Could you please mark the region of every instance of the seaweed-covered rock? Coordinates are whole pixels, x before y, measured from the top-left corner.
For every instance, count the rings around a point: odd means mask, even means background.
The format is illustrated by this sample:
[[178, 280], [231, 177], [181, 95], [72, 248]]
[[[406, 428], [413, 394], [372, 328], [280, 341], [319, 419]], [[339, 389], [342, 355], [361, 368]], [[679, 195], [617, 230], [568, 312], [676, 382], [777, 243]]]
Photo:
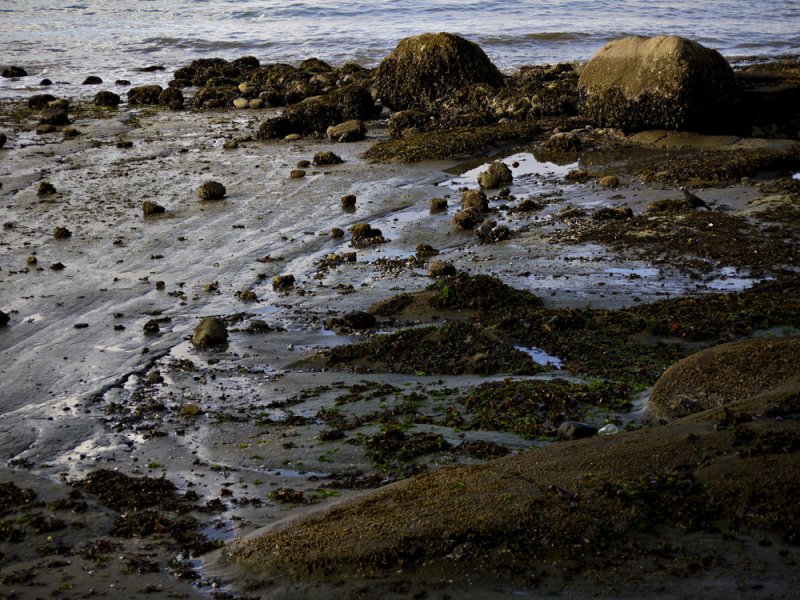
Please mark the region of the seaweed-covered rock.
[[800, 372], [797, 367], [800, 356], [800, 336], [778, 338], [762, 338], [724, 344], [701, 351], [676, 363], [666, 370], [655, 384], [650, 399], [650, 407], [657, 416], [664, 418], [676, 418], [752, 397], [788, 384], [800, 390]]
[[463, 210], [474, 210], [480, 212], [487, 212], [489, 209], [488, 200], [484, 192], [480, 190], [465, 190], [462, 194], [461, 199]]
[[226, 189], [224, 185], [215, 181], [206, 181], [198, 188], [197, 193], [201, 200], [220, 200], [224, 198], [226, 194]]
[[43, 125], [62, 126], [69, 125], [70, 121], [66, 110], [62, 108], [48, 107], [41, 111], [39, 115], [39, 123]]
[[327, 129], [327, 136], [332, 141], [342, 143], [358, 141], [364, 139], [366, 133], [366, 129], [362, 121], [354, 119], [332, 126]]
[[415, 107], [425, 108], [431, 106], [444, 97], [479, 83], [497, 87], [503, 83], [503, 76], [479, 46], [461, 37], [448, 33], [428, 33], [403, 39], [391, 53], [382, 61], [377, 70], [375, 79], [377, 92], [382, 101], [391, 108], [399, 110]]
[[315, 154], [313, 158], [313, 164], [316, 166], [324, 166], [341, 164], [344, 162], [342, 158], [336, 154], [330, 151], [322, 151]]
[[159, 105], [166, 106], [173, 110], [179, 110], [183, 108], [184, 104], [184, 96], [180, 89], [169, 87], [159, 94], [158, 101]]
[[283, 115], [270, 118], [262, 122], [257, 133], [257, 138], [261, 140], [266, 140], [283, 138], [291, 132], [291, 123], [287, 117]]
[[2, 77], [7, 78], [15, 78], [24, 77], [28, 75], [25, 69], [21, 67], [15, 66], [10, 66], [2, 71]]
[[579, 89], [583, 113], [597, 125], [617, 127], [629, 131], [655, 128], [700, 131], [728, 130], [735, 121], [740, 99], [740, 91], [731, 67], [719, 53], [690, 40], [676, 36], [661, 36], [652, 38], [630, 37], [610, 42], [594, 56], [580, 74]]
[[326, 319], [324, 323], [327, 329], [336, 330], [364, 330], [373, 328], [377, 325], [377, 321], [374, 315], [363, 311], [353, 311], [342, 316]]
[[425, 111], [413, 109], [396, 111], [391, 116], [388, 124], [390, 137], [394, 139], [398, 139], [408, 135], [412, 135], [426, 130], [434, 118], [431, 114]]
[[109, 107], [115, 107], [119, 105], [121, 101], [121, 99], [119, 95], [110, 91], [101, 91], [96, 94], [94, 98], [94, 103], [96, 106]]
[[40, 110], [48, 106], [50, 102], [56, 100], [56, 97], [50, 94], [36, 94], [27, 99], [27, 106], [32, 109], [36, 110]]
[[58, 226], [53, 229], [53, 235], [55, 239], [67, 239], [72, 236], [72, 232], [67, 228], [62, 226]]
[[165, 207], [155, 202], [149, 201], [144, 201], [142, 205], [143, 215], [148, 216], [165, 213]]
[[43, 181], [38, 184], [37, 189], [37, 196], [42, 197], [53, 195], [57, 193], [55, 186], [49, 182]]
[[199, 348], [207, 348], [215, 346], [219, 346], [227, 343], [228, 337], [228, 331], [225, 323], [220, 317], [208, 317], [201, 320], [195, 329], [191, 340], [194, 345]]
[[490, 164], [487, 170], [481, 173], [478, 177], [478, 183], [482, 189], [495, 189], [512, 183], [513, 177], [511, 170], [504, 162], [496, 161]]
[[133, 106], [158, 105], [160, 96], [163, 91], [162, 87], [158, 85], [146, 85], [132, 88], [127, 93], [128, 103]]

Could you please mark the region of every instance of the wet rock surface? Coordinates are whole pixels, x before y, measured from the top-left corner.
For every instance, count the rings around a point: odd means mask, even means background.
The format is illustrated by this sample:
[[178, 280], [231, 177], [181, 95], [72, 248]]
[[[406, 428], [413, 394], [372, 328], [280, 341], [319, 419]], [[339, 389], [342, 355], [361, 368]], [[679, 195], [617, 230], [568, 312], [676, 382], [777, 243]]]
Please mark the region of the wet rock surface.
[[721, 407], [748, 398], [784, 388], [791, 394], [800, 389], [800, 374], [795, 367], [800, 353], [800, 337], [764, 338], [732, 343], [713, 347], [690, 356], [671, 366], [656, 382], [649, 402], [656, 415], [665, 418], [677, 418], [712, 408]]
[[[198, 597], [235, 583], [242, 595], [288, 594], [309, 582], [286, 577], [315, 574], [299, 596], [357, 597], [368, 572], [372, 593], [408, 597], [435, 590], [458, 598], [511, 587], [530, 593], [657, 594], [667, 584], [688, 594], [732, 589], [731, 569], [777, 596], [788, 595], [795, 529], [796, 402], [790, 385], [661, 426], [647, 411], [646, 392], [671, 365], [699, 350], [733, 340], [794, 334], [800, 329], [796, 262], [798, 171], [797, 146], [776, 136], [798, 137], [787, 98], [765, 90], [766, 81], [791, 83], [792, 61], [748, 71], [754, 120], [764, 139], [649, 130], [636, 135], [590, 126], [578, 110], [577, 69], [572, 65], [527, 66], [496, 84], [476, 83], [448, 92], [425, 106], [375, 117], [374, 70], [311, 59], [295, 67], [244, 59], [198, 61], [178, 70], [154, 103], [111, 110], [87, 102], [40, 100], [0, 107], [0, 126], [13, 142], [3, 153], [0, 263], [1, 377], [4, 406], [0, 442], [12, 462], [0, 470], [0, 540], [3, 586], [43, 596], [68, 583], [85, 596], [106, 576], [119, 592]], [[265, 568], [261, 582], [237, 576], [233, 563], [218, 567], [186, 561], [231, 537], [386, 486], [384, 491], [321, 516], [318, 530], [288, 523], [239, 555]], [[494, 161], [504, 164], [512, 176], [464, 211], [460, 200]], [[347, 116], [364, 120], [368, 139], [336, 145], [323, 136]], [[193, 344], [195, 326], [207, 315], [219, 315], [226, 340], [202, 349]], [[82, 135], [64, 140], [63, 125], [37, 129], [37, 113], [54, 101]], [[190, 202], [192, 191], [209, 179], [235, 188], [235, 202]], [[558, 440], [558, 428], [571, 421], [611, 434], [574, 442]], [[170, 207], [163, 217], [143, 219], [148, 203]], [[341, 166], [308, 160], [334, 148]], [[59, 192], [39, 197], [37, 187], [45, 176]], [[75, 231], [70, 241], [52, 239], [56, 225]], [[460, 210], [473, 222], [463, 230], [452, 223]], [[307, 176], [288, 181], [293, 165]]]
[[479, 46], [459, 36], [447, 33], [424, 34], [402, 40], [391, 54], [385, 58], [377, 69], [376, 84], [378, 95], [387, 106], [397, 110], [419, 107], [424, 108], [433, 105], [448, 95], [481, 83], [495, 87], [502, 84], [502, 76]]
[[741, 100], [741, 94], [732, 69], [719, 53], [690, 40], [676, 36], [663, 36], [654, 38], [632, 37], [611, 42], [598, 52], [582, 70], [578, 86], [583, 111], [592, 122], [600, 126], [618, 127], [628, 132], [646, 129], [671, 129], [695, 131], [733, 131], [737, 130], [738, 110]]

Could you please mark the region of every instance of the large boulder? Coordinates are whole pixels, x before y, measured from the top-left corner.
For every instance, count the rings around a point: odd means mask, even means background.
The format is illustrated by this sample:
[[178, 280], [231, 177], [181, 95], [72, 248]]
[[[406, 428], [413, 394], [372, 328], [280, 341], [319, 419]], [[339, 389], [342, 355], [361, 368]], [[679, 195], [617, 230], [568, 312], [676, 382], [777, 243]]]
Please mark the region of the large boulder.
[[384, 104], [395, 110], [431, 107], [437, 100], [476, 84], [487, 84], [496, 88], [503, 84], [503, 76], [479, 46], [461, 37], [447, 33], [429, 33], [403, 39], [391, 53], [382, 61], [377, 70], [375, 82], [378, 95]]
[[776, 338], [761, 338], [719, 345], [696, 353], [676, 363], [667, 369], [655, 384], [650, 399], [650, 408], [659, 418], [676, 418], [746, 399], [792, 383], [800, 383], [800, 336]]
[[582, 111], [595, 125], [617, 127], [627, 131], [650, 129], [669, 129], [699, 131], [721, 131], [735, 129], [740, 99], [740, 91], [731, 67], [719, 53], [690, 40], [676, 36], [630, 37], [610, 42], [594, 56], [581, 73], [578, 84]]

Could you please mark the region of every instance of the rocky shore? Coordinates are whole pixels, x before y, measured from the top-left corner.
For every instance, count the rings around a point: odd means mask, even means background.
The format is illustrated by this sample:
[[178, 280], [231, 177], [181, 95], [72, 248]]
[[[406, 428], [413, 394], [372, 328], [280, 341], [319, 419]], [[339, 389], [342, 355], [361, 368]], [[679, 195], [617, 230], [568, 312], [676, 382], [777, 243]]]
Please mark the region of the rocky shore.
[[[685, 38], [631, 38], [611, 43], [586, 64], [530, 65], [504, 75], [473, 42], [442, 32], [405, 39], [375, 70], [308, 59], [299, 65], [265, 64], [254, 58], [197, 60], [175, 71], [169, 86], [102, 85], [91, 104], [48, 95], [44, 84], [22, 100], [0, 104], [0, 412], [0, 450], [0, 598], [136, 596], [241, 598], [493, 597], [557, 594], [579, 597], [782, 597], [794, 591], [800, 534], [798, 398], [800, 163], [800, 60], [741, 60], [734, 69], [717, 53]], [[26, 77], [23, 65], [4, 70], [3, 77]]]

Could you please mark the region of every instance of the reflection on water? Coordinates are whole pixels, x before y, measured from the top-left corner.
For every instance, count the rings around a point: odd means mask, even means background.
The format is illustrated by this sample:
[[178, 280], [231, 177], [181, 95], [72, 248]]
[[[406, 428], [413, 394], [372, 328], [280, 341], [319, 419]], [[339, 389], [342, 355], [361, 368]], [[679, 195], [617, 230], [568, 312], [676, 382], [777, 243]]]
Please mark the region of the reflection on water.
[[515, 346], [516, 349], [526, 353], [533, 359], [533, 361], [540, 365], [547, 366], [551, 366], [557, 369], [562, 369], [562, 361], [557, 357], [550, 355], [540, 348], [534, 347]]
[[[558, 180], [562, 180], [571, 171], [579, 167], [577, 162], [564, 165], [560, 165], [552, 162], [540, 161], [531, 153], [524, 152], [508, 156], [499, 161], [505, 163], [510, 169], [514, 179], [513, 184], [517, 194], [536, 191], [541, 191], [541, 189], [524, 189], [524, 185], [534, 187], [544, 184], [551, 184]], [[489, 163], [484, 163], [463, 173], [459, 176], [444, 182], [440, 185], [455, 189], [466, 187], [477, 187], [479, 175], [486, 170]]]

